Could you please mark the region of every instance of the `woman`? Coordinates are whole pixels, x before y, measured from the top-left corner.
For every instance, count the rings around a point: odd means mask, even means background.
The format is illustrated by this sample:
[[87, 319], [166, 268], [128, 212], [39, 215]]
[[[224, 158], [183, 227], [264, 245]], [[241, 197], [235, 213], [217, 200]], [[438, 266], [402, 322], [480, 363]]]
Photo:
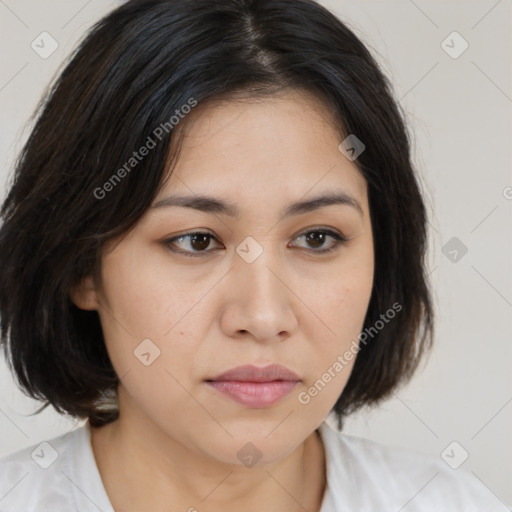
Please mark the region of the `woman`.
[[[93, 27], [53, 86], [19, 160], [14, 182], [3, 205], [0, 238], [0, 309], [2, 342], [13, 370], [25, 392], [64, 413], [88, 421], [78, 430], [3, 458], [0, 476], [0, 510], [186, 510], [191, 511], [484, 510], [492, 498], [465, 473], [454, 473], [442, 461], [390, 449], [370, 441], [340, 434], [344, 417], [363, 406], [378, 403], [409, 379], [432, 341], [433, 313], [424, 264], [427, 216], [410, 156], [406, 126], [387, 80], [364, 45], [341, 21], [312, 0], [173, 0], [129, 0]], [[325, 421], [330, 411], [338, 418], [338, 431]]]

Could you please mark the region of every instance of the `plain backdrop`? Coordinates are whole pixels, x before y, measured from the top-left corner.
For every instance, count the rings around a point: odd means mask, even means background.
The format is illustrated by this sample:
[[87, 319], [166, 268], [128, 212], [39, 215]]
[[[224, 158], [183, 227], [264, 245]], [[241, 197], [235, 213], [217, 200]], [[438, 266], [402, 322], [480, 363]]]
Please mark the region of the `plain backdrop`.
[[[407, 114], [413, 141], [414, 158], [431, 215], [430, 226], [429, 270], [434, 292], [437, 321], [435, 349], [411, 382], [378, 408], [363, 412], [349, 419], [344, 430], [349, 434], [370, 438], [388, 445], [440, 456], [451, 443], [448, 453], [469, 458], [459, 467], [470, 472], [500, 499], [512, 504], [512, 392], [510, 367], [512, 352], [512, 147], [511, 36], [512, 2], [504, 0], [454, 1], [409, 0], [326, 0], [321, 2], [347, 23], [370, 49], [394, 84], [396, 95]], [[27, 122], [51, 78], [89, 26], [120, 2], [100, 0], [1, 0], [0, 5], [0, 131], [0, 194], [3, 199], [14, 158], [28, 135]], [[0, 456], [64, 433], [79, 424], [64, 418], [49, 408], [37, 416], [29, 416], [39, 404], [19, 392], [3, 360], [0, 361]], [[45, 31], [58, 43], [58, 49], [44, 59], [30, 45]]]

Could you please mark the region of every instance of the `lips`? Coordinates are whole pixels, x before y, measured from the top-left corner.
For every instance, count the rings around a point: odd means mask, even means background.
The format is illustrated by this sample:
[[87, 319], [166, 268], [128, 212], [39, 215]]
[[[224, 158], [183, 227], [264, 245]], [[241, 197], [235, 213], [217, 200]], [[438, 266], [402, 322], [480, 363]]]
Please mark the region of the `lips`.
[[264, 408], [275, 404], [288, 395], [301, 380], [297, 374], [283, 366], [274, 364], [263, 368], [259, 368], [251, 365], [241, 366], [230, 370], [214, 378], [206, 381], [210, 387], [240, 404], [253, 408]]
[[273, 364], [262, 368], [251, 365], [240, 366], [227, 371], [216, 377], [208, 381], [233, 381], [256, 382], [289, 381], [301, 381], [300, 377], [295, 373], [289, 369], [281, 365]]

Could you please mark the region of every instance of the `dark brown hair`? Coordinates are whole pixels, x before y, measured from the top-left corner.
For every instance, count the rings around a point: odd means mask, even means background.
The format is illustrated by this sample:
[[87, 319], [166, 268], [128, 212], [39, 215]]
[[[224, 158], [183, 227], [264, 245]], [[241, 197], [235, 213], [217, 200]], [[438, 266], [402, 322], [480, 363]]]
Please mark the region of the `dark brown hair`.
[[[96, 426], [115, 420], [117, 412], [101, 405], [103, 398], [116, 391], [118, 380], [107, 353], [97, 312], [80, 310], [70, 301], [69, 288], [98, 269], [103, 243], [130, 230], [151, 204], [162, 185], [178, 133], [168, 122], [193, 98], [199, 106], [213, 99], [235, 97], [237, 93], [252, 97], [270, 95], [287, 88], [312, 91], [325, 102], [339, 124], [340, 142], [349, 134], [355, 134], [366, 146], [355, 162], [367, 182], [375, 252], [374, 285], [363, 329], [371, 329], [395, 303], [403, 306], [394, 319], [386, 323], [358, 353], [350, 379], [334, 407], [341, 429], [343, 417], [364, 405], [376, 404], [411, 377], [433, 337], [433, 314], [425, 267], [427, 215], [411, 159], [409, 137], [402, 108], [394, 98], [391, 85], [364, 44], [343, 22], [313, 0], [129, 0], [91, 28], [40, 105], [34, 128], [16, 163], [14, 178], [1, 210], [0, 249], [0, 333], [7, 360], [22, 389], [29, 395], [55, 407], [59, 412], [90, 420]], [[156, 127], [165, 127], [155, 147], [115, 184], [111, 178], [155, 132]], [[110, 182], [108, 200], [102, 200], [98, 190]]]

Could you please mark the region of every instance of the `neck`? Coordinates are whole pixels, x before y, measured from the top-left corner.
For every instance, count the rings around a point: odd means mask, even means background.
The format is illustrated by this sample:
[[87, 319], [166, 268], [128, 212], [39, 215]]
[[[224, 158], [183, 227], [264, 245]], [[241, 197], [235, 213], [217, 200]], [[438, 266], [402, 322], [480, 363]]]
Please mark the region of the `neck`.
[[217, 460], [211, 456], [168, 435], [144, 415], [120, 408], [119, 420], [99, 428], [91, 427], [91, 440], [93, 451], [104, 486], [114, 509], [126, 512], [138, 510], [166, 511], [173, 510], [200, 511], [207, 508], [209, 512], [242, 510], [291, 511], [319, 511], [325, 489], [325, 456], [320, 436], [316, 431], [286, 456], [274, 462], [250, 467]]

